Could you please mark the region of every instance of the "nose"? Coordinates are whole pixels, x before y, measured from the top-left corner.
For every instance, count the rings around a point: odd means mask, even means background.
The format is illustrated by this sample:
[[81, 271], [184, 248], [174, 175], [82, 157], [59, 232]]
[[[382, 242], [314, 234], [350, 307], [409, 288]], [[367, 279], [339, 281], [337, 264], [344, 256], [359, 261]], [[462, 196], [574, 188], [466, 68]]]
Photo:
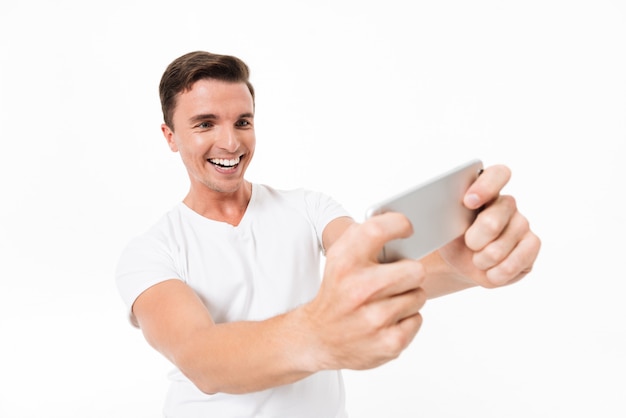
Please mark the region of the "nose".
[[240, 143], [237, 131], [232, 127], [228, 127], [223, 129], [218, 140], [218, 146], [228, 152], [235, 152], [239, 147]]

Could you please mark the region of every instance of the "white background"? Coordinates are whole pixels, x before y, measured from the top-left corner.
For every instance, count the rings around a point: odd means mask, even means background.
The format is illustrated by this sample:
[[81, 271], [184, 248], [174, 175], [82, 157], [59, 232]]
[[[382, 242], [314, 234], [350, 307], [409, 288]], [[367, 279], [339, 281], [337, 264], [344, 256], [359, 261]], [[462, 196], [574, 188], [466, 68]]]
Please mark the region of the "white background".
[[163, 69], [175, 57], [196, 49], [238, 55], [250, 65], [257, 94], [257, 151], [248, 179], [284, 188], [302, 186], [325, 191], [344, 204], [360, 220], [367, 205], [476, 156], [488, 164], [505, 163], [514, 171], [508, 188], [544, 243], [533, 273], [521, 283], [500, 290], [475, 289], [428, 302], [423, 311], [425, 322], [413, 345], [397, 360], [373, 371], [345, 372], [351, 417], [626, 417], [626, 350], [624, 161], [626, 140], [626, 7], [623, 1], [341, 1], [124, 1], [94, 2], [38, 0], [0, 3], [0, 272], [0, 417], [159, 417], [169, 365], [145, 343], [140, 332], [129, 325], [112, 279], [118, 254], [129, 239], [146, 228], [187, 193], [187, 178], [178, 156], [169, 151], [159, 129], [161, 118], [157, 87]]

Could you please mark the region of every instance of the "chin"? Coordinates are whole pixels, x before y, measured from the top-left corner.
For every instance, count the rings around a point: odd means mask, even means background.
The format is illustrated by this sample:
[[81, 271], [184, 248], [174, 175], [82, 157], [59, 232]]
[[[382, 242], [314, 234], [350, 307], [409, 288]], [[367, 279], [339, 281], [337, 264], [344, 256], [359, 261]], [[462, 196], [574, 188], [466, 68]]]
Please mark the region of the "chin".
[[226, 181], [216, 182], [214, 181], [206, 183], [205, 184], [208, 188], [216, 192], [225, 193], [232, 193], [236, 192], [243, 186], [244, 182], [243, 180], [239, 180], [235, 181]]

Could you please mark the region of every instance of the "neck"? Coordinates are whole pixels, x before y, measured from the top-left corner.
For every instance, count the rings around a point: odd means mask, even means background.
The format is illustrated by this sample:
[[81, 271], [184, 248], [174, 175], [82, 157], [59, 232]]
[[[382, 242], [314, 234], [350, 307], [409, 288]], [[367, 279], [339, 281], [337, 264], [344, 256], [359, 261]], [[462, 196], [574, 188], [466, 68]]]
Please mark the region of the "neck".
[[183, 201], [189, 208], [201, 215], [209, 219], [227, 223], [237, 227], [245, 213], [251, 198], [252, 188], [252, 184], [244, 180], [241, 186], [235, 192], [222, 192], [205, 188], [199, 191], [192, 188]]

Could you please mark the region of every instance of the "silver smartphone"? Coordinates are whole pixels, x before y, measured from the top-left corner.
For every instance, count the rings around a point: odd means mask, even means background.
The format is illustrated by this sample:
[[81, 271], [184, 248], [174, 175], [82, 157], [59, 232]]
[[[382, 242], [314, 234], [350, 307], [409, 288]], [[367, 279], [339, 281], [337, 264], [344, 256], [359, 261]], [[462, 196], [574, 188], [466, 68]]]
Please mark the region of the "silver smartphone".
[[385, 245], [379, 257], [381, 262], [390, 262], [404, 258], [419, 259], [453, 240], [463, 234], [471, 224], [477, 215], [477, 211], [466, 208], [463, 204], [463, 198], [468, 188], [482, 172], [483, 166], [481, 160], [475, 159], [465, 163], [393, 197], [373, 205], [366, 212], [366, 219], [387, 212], [400, 212], [406, 215], [412, 224], [414, 232], [409, 238], [393, 240]]

